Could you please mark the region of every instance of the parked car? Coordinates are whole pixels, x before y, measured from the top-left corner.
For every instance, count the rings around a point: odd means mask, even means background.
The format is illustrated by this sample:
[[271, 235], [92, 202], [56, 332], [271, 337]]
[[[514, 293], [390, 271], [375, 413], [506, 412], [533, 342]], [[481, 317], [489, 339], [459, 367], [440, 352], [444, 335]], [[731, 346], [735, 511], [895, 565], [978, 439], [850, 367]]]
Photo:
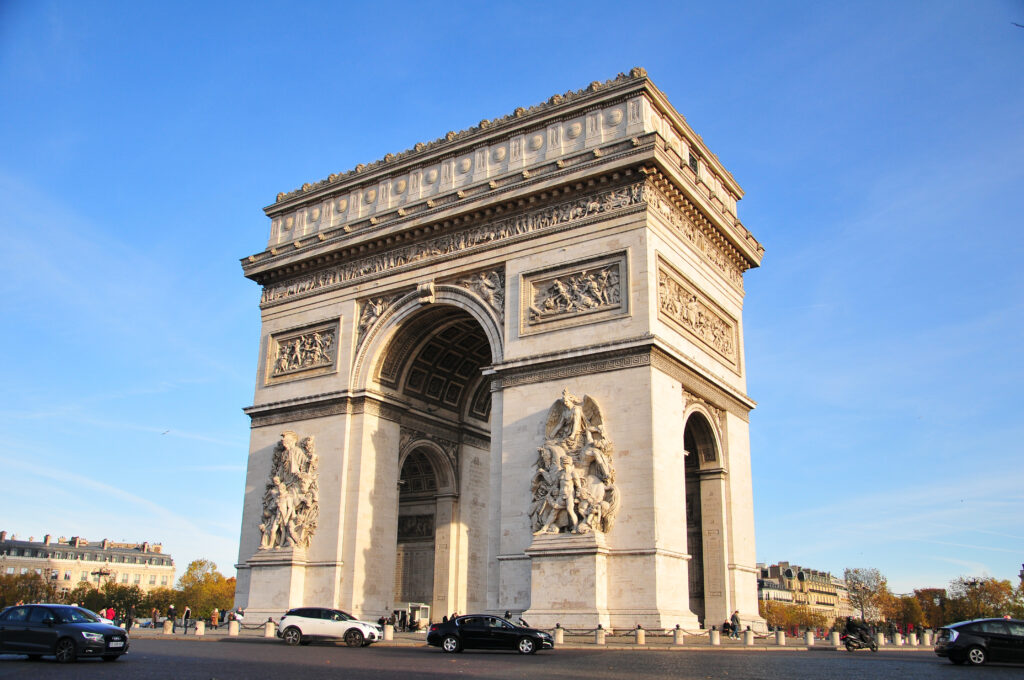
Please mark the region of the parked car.
[[326, 608], [294, 608], [286, 612], [279, 622], [277, 635], [290, 645], [308, 644], [315, 639], [341, 639], [350, 647], [368, 646], [384, 637], [380, 625], [359, 620], [344, 611]]
[[80, 657], [99, 657], [106, 661], [114, 661], [128, 651], [129, 641], [126, 631], [118, 627], [102, 623], [94, 613], [78, 607], [63, 605], [35, 604], [9, 607], [0, 612], [0, 654], [26, 654], [33, 659], [48, 655], [54, 655], [57, 661], [63, 663], [73, 662]]
[[963, 664], [980, 665], [990, 661], [997, 662], [1024, 662], [1024, 621], [1014, 619], [992, 618], [960, 622], [948, 625], [939, 630], [933, 650], [938, 656], [947, 658], [955, 664]]
[[444, 652], [451, 653], [460, 652], [464, 649], [499, 649], [516, 650], [522, 654], [532, 654], [541, 649], [554, 649], [554, 643], [551, 635], [543, 631], [516, 625], [500, 617], [474, 614], [456, 617], [444, 623], [431, 624], [427, 636], [428, 645], [441, 647]]

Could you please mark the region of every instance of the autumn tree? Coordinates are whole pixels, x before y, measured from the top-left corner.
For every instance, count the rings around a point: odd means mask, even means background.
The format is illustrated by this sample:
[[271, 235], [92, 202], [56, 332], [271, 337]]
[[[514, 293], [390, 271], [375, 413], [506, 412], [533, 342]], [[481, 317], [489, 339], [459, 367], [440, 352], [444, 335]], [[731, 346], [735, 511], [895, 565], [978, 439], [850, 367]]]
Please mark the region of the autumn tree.
[[1008, 580], [998, 580], [992, 577], [976, 578], [962, 576], [952, 581], [948, 590], [948, 600], [947, 613], [951, 621], [965, 620], [976, 618], [999, 617], [1011, 612], [1015, 608], [1017, 591]]
[[879, 606], [879, 599], [886, 600], [885, 604], [889, 604], [885, 595], [888, 591], [883, 577], [877, 568], [847, 568], [844, 572], [844, 577], [848, 590], [851, 604], [855, 610], [859, 611], [863, 620], [870, 620], [877, 619], [881, 613]]
[[918, 602], [923, 614], [923, 621], [922, 625], [937, 628], [948, 623], [945, 611], [947, 599], [946, 589], [941, 588], [914, 589], [914, 596]]
[[229, 609], [233, 606], [235, 579], [224, 577], [217, 569], [217, 565], [210, 560], [200, 559], [191, 562], [178, 582], [178, 589], [182, 594], [182, 603], [190, 606], [194, 616], [206, 618], [215, 607], [222, 610]]

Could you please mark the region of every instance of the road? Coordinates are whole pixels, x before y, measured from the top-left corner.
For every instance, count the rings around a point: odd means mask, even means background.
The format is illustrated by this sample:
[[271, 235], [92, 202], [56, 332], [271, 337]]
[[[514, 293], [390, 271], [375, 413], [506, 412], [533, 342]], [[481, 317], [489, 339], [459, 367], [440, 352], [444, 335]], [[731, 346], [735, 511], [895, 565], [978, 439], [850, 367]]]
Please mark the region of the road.
[[71, 668], [57, 664], [50, 658], [31, 662], [22, 657], [0, 655], [0, 678], [46, 679], [51, 678], [115, 678], [223, 680], [272, 678], [276, 680], [310, 680], [324, 678], [355, 680], [390, 678], [409, 680], [449, 678], [477, 678], [551, 680], [661, 679], [768, 680], [793, 679], [808, 680], [875, 680], [882, 677], [915, 680], [983, 677], [987, 680], [1023, 677], [1024, 666], [958, 667], [941, 660], [928, 651], [882, 651], [878, 653], [792, 650], [696, 649], [662, 650], [560, 649], [529, 656], [499, 652], [467, 652], [449, 656], [431, 647], [376, 647], [351, 649], [326, 643], [290, 648], [276, 640], [237, 639], [213, 641], [133, 639], [130, 653], [112, 664], [93, 659], [79, 661]]

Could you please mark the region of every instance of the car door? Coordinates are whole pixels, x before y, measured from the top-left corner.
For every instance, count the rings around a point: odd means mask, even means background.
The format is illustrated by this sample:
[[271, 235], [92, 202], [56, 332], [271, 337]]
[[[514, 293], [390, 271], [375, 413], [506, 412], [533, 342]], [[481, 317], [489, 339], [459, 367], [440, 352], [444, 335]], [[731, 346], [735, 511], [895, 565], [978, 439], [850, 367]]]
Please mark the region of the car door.
[[475, 616], [470, 617], [465, 617], [458, 620], [463, 645], [465, 648], [480, 649], [485, 649], [490, 648], [490, 643], [489, 632], [485, 617]]
[[53, 650], [59, 633], [55, 627], [57, 620], [49, 608], [36, 606], [31, 608], [28, 617], [24, 637], [24, 643], [27, 649], [34, 650], [41, 652]]
[[518, 641], [518, 630], [508, 622], [498, 617], [488, 617], [489, 630], [491, 643], [492, 647], [502, 649], [515, 649]]
[[1004, 621], [984, 621], [976, 625], [979, 631], [986, 639], [990, 661], [1006, 661], [1013, 657], [1013, 651], [1009, 631]]
[[1016, 662], [1024, 662], [1024, 622], [1014, 620], [1006, 622], [1009, 633], [1009, 652], [1011, 656], [1006, 660]]
[[28, 624], [27, 620], [31, 607], [22, 605], [11, 608], [5, 611], [0, 619], [0, 650], [10, 653], [14, 652], [25, 651], [25, 640]]

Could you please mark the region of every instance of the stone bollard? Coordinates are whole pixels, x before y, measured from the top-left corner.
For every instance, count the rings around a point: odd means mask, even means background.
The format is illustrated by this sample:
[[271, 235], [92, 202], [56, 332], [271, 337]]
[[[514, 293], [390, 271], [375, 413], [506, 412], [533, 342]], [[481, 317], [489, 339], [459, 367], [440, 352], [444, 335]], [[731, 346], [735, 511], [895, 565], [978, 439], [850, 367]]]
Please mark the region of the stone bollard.
[[559, 623], [557, 623], [554, 632], [554, 642], [557, 646], [563, 644], [564, 640], [564, 629], [561, 628]]
[[898, 647], [904, 645], [902, 633], [896, 632], [893, 636], [893, 645]]
[[814, 646], [815, 639], [813, 631], [809, 630], [805, 632], [805, 643], [808, 648]]
[[384, 624], [383, 629], [383, 639], [386, 641], [392, 641], [394, 638], [394, 626], [391, 624]]
[[912, 632], [908, 634], [908, 642], [909, 646], [915, 647], [919, 646], [918, 636], [916, 632]]
[[171, 635], [173, 632], [174, 624], [170, 619], [166, 619], [163, 624], [163, 634], [167, 635]]
[[635, 644], [640, 645], [646, 645], [646, 632], [639, 623], [635, 630]]
[[276, 626], [273, 620], [268, 620], [265, 625], [264, 638], [271, 638], [276, 637]]
[[205, 620], [197, 620], [195, 623], [195, 636], [205, 636]]
[[777, 646], [786, 646], [786, 636], [785, 632], [781, 630], [777, 630], [775, 633], [775, 638]]
[[236, 620], [230, 620], [228, 624], [228, 636], [239, 636], [239, 622]]
[[926, 630], [923, 634], [923, 646], [933, 646], [933, 634], [930, 630]]
[[755, 638], [754, 637], [754, 633], [749, 626], [743, 633], [743, 640], [745, 646], [753, 646]]
[[720, 632], [714, 625], [709, 633], [709, 638], [711, 646], [720, 646], [721, 642], [720, 636]]
[[684, 645], [684, 635], [682, 630], [678, 623], [673, 632], [673, 645]]
[[830, 634], [830, 645], [837, 649], [841, 646], [841, 637], [839, 631], [832, 631]]
[[595, 632], [595, 644], [600, 645], [605, 645], [606, 643], [605, 639], [606, 633], [601, 624], [598, 624], [597, 628]]
[[885, 647], [885, 636], [881, 631], [876, 634], [876, 643], [879, 648]]

